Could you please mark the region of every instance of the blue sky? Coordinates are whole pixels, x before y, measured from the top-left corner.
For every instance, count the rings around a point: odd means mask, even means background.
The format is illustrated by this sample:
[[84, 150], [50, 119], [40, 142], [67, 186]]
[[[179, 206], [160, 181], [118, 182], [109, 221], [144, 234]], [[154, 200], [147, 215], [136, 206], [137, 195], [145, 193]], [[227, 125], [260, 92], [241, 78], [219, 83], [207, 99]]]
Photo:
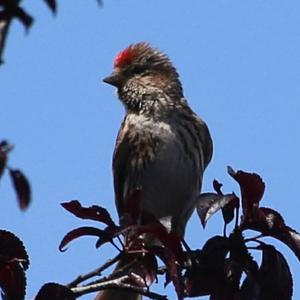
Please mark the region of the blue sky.
[[[111, 72], [113, 58], [117, 52], [132, 42], [147, 41], [168, 53], [180, 73], [187, 99], [194, 110], [207, 121], [214, 141], [214, 157], [206, 173], [203, 190], [210, 191], [214, 177], [224, 183], [224, 190], [238, 192], [238, 187], [226, 173], [226, 166], [259, 173], [266, 183], [266, 192], [262, 204], [280, 211], [289, 225], [300, 231], [299, 208], [300, 98], [300, 1], [258, 0], [239, 1], [203, 0], [176, 1], [104, 0], [104, 6], [100, 9], [94, 0], [59, 1], [58, 14], [54, 19], [42, 1], [25, 0], [23, 5], [36, 17], [34, 25], [27, 36], [20, 24], [16, 22], [11, 29], [4, 57], [6, 63], [0, 70], [1, 107], [0, 114], [1, 138], [6, 138], [16, 145], [9, 163], [24, 170], [31, 182], [33, 191], [33, 203], [25, 214], [18, 210], [14, 194], [6, 175], [0, 183], [1, 228], [13, 231], [24, 241], [31, 258], [31, 264], [28, 274], [28, 300], [33, 297], [43, 283], [50, 281], [65, 283], [75, 278], [78, 274], [88, 272], [112, 255], [112, 248], [94, 249], [94, 239], [84, 238], [71, 244], [69, 250], [63, 254], [58, 251], [58, 245], [62, 237], [68, 230], [88, 223], [75, 218], [62, 209], [58, 203], [78, 198], [85, 205], [97, 204], [107, 207], [116, 218], [113, 197], [111, 159], [116, 134], [124, 113], [123, 107], [117, 99], [113, 88], [102, 83], [101, 79]], [[195, 215], [188, 225], [187, 238], [192, 247], [200, 247], [209, 236], [222, 233], [221, 215], [217, 214], [204, 231], [201, 227]], [[288, 259], [293, 274], [300, 274], [300, 265], [289, 249], [281, 244], [276, 244]], [[300, 299], [300, 284], [295, 282], [294, 299]], [[173, 300], [172, 287], [166, 291]], [[89, 296], [82, 299], [93, 299]]]

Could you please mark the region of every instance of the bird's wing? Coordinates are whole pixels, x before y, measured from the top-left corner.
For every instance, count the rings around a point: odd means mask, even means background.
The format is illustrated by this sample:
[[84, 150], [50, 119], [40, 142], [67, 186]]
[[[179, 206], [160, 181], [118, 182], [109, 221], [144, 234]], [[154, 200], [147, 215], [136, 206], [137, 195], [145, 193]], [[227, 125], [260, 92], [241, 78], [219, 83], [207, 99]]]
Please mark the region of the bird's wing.
[[128, 173], [129, 163], [130, 149], [129, 140], [127, 134], [127, 130], [125, 120], [124, 120], [118, 134], [117, 138], [114, 152], [113, 157], [113, 174], [114, 180], [115, 200], [118, 213], [120, 218], [121, 214], [122, 215], [124, 203], [124, 187], [126, 180], [126, 176]]

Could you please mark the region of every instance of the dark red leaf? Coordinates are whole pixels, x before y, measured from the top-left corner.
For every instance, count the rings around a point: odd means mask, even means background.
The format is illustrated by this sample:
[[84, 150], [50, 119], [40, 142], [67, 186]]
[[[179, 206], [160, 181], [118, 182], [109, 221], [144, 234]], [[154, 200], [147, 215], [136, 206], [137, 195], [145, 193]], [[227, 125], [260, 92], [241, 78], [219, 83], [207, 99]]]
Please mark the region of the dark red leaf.
[[66, 287], [62, 285], [55, 283], [48, 283], [44, 285], [43, 285], [41, 289], [39, 291], [35, 299], [36, 300], [75, 300], [76, 298], [72, 291]]
[[[243, 271], [250, 272], [254, 272], [258, 270], [258, 266], [249, 253], [242, 236], [240, 230], [235, 230], [230, 236], [229, 238], [221, 237], [215, 237], [207, 242], [204, 249], [205, 249], [206, 257], [202, 260], [206, 263], [210, 262], [210, 268], [215, 267], [203, 273], [203, 276], [208, 273], [211, 279], [205, 283], [210, 287], [209, 292], [212, 300], [230, 300], [234, 299], [238, 300], [235, 296], [239, 289], [239, 285], [241, 277]], [[230, 255], [227, 257], [228, 250]]]
[[242, 286], [240, 291], [238, 300], [248, 300], [257, 299], [259, 300], [270, 299], [291, 300], [293, 291], [293, 282], [291, 273], [288, 265], [283, 255], [279, 252], [272, 246], [262, 243], [259, 248], [263, 250], [262, 264], [256, 276], [252, 276], [252, 274], [248, 274]]
[[260, 299], [269, 299], [292, 300], [293, 286], [292, 276], [288, 264], [283, 255], [272, 246], [264, 244], [260, 247], [263, 251], [262, 264], [259, 271], [260, 293]]
[[33, 18], [22, 8], [18, 6], [16, 6], [12, 12], [15, 17], [24, 25], [27, 30], [31, 27], [33, 22]]
[[6, 166], [7, 158], [7, 153], [1, 150], [1, 147], [0, 150], [0, 179]]
[[51, 11], [55, 14], [56, 14], [57, 9], [57, 5], [56, 0], [44, 0], [47, 5]]
[[3, 293], [3, 299], [14, 300], [23, 300], [25, 297], [26, 282], [26, 278], [24, 270], [21, 266], [17, 260], [6, 262], [6, 264], [0, 266], [0, 286]]
[[292, 298], [293, 287], [292, 276], [288, 265], [283, 255], [272, 246], [263, 243], [257, 248], [263, 250], [262, 263], [260, 268], [256, 274], [250, 272], [245, 279], [238, 295], [237, 300], [251, 300], [255, 299], [260, 300], [270, 299], [291, 300]]
[[4, 299], [15, 300], [23, 300], [25, 296], [26, 281], [25, 272], [29, 265], [29, 259], [27, 253], [21, 240], [12, 233], [4, 230], [0, 230], [0, 286], [4, 294]]
[[236, 294], [239, 289], [240, 282], [243, 270], [242, 269], [240, 264], [233, 259], [228, 257], [225, 261], [224, 276], [224, 284], [223, 284], [221, 293], [224, 297], [224, 299], [234, 299], [234, 295]]
[[104, 244], [108, 242], [114, 243], [113, 242], [113, 238], [117, 236], [121, 235], [122, 231], [120, 227], [114, 226], [107, 226], [103, 231], [102, 235], [99, 238], [96, 243], [96, 248], [99, 248]]
[[138, 259], [138, 263], [134, 265], [133, 269], [131, 271], [131, 275], [135, 286], [136, 285], [142, 287], [148, 287], [155, 281], [157, 273], [158, 266], [156, 258], [152, 253], [148, 253], [141, 255], [142, 256]]
[[107, 233], [103, 230], [97, 229], [99, 228], [89, 227], [79, 227], [81, 228], [77, 228], [67, 233], [62, 240], [59, 246], [59, 250], [62, 251], [62, 252], [68, 250], [63, 248], [65, 247], [65, 246], [73, 240], [83, 236], [95, 236], [99, 238], [102, 238], [107, 240]]
[[228, 224], [233, 220], [234, 216], [234, 212], [238, 207], [239, 209], [240, 201], [239, 199], [236, 195], [234, 199], [233, 199], [222, 208], [222, 213], [225, 224]]
[[194, 251], [188, 254], [193, 256], [192, 260], [192, 265], [188, 267], [186, 272], [184, 275], [184, 279], [186, 292], [186, 296], [192, 297], [203, 296], [212, 294], [216, 294], [224, 284], [224, 280], [225, 258], [229, 250], [228, 238], [219, 236], [215, 236], [207, 241], [203, 247], [201, 251]]
[[242, 228], [250, 226], [252, 227], [248, 229], [251, 229], [259, 231], [266, 235], [270, 235], [270, 232], [276, 231], [278, 230], [285, 229], [286, 226], [283, 217], [276, 211], [272, 209], [263, 207], [259, 207], [261, 208], [256, 208], [254, 209], [252, 214], [252, 218], [246, 219], [242, 221], [241, 228]]
[[[240, 204], [240, 201], [238, 197], [236, 195], [236, 197], [222, 208], [222, 213], [225, 224], [225, 226], [230, 223], [233, 219], [234, 217], [234, 213], [235, 209], [239, 208]], [[221, 189], [223, 185], [219, 182], [216, 180], [214, 180], [213, 183], [213, 187], [215, 191], [216, 191], [218, 195], [223, 195]]]
[[228, 171], [229, 175], [233, 177], [240, 185], [242, 201], [243, 212], [245, 217], [248, 217], [252, 210], [253, 206], [258, 206], [260, 201], [261, 200], [265, 190], [265, 185], [263, 181], [259, 175], [254, 173], [248, 173], [241, 171], [236, 172], [230, 167], [228, 167]]
[[20, 1], [16, 1], [2, 0], [2, 10], [0, 11], [1, 15], [0, 18], [3, 20], [7, 20], [11, 19], [15, 17], [20, 20], [20, 21], [26, 28], [27, 29], [32, 25], [33, 19], [24, 9], [19, 6]]
[[230, 259], [231, 259], [238, 263], [244, 271], [248, 273], [251, 272], [252, 274], [256, 274], [258, 269], [258, 266], [256, 262], [253, 258], [248, 249], [246, 246], [244, 238], [241, 231], [237, 229], [236, 229], [230, 234], [229, 238], [230, 244]]
[[30, 203], [31, 199], [31, 192], [30, 185], [27, 179], [23, 173], [20, 170], [16, 169], [15, 170], [11, 169], [10, 168], [9, 172], [14, 188], [16, 192], [20, 209], [23, 210], [27, 209]]
[[244, 280], [239, 292], [237, 293], [236, 300], [251, 300], [255, 299], [260, 300], [264, 300], [260, 298], [260, 286], [257, 278], [255, 277], [254, 277], [250, 272]]
[[149, 235], [158, 240], [161, 244], [172, 252], [179, 263], [181, 263], [183, 259], [183, 250], [181, 245], [181, 241], [179, 237], [173, 233], [169, 233], [163, 225], [158, 221], [154, 223], [146, 225], [136, 226], [132, 228], [128, 235], [129, 239], [128, 243], [131, 244], [137, 239], [141, 236], [145, 234], [149, 236]]
[[214, 289], [214, 284], [219, 276], [214, 272], [203, 267], [203, 268], [198, 267], [197, 269], [193, 269], [189, 270], [184, 274], [185, 296], [188, 297], [198, 297], [203, 296], [210, 295], [212, 290]]
[[236, 299], [235, 296], [239, 289], [239, 284], [242, 271], [239, 265], [235, 262], [230, 259], [226, 259], [225, 261], [224, 270], [224, 275], [221, 282], [219, 284], [212, 292], [210, 295], [210, 300], [229, 300]]
[[286, 226], [284, 221], [281, 215], [276, 211], [269, 208], [261, 207], [253, 210], [252, 218], [247, 219], [242, 222], [241, 227], [242, 230], [249, 229], [255, 230], [261, 232], [265, 236], [270, 236], [275, 238], [281, 241], [287, 245], [294, 253], [300, 261], [300, 234], [296, 231], [288, 226]]
[[283, 239], [285, 240], [284, 242], [282, 238], [281, 241], [282, 241], [288, 245], [291, 250], [292, 250], [299, 260], [300, 260], [300, 234], [296, 231], [288, 226], [286, 226], [285, 229], [285, 233], [287, 234], [286, 238]]
[[0, 265], [4, 265], [8, 262], [13, 261], [18, 261], [26, 271], [29, 265], [29, 258], [28, 256], [25, 248], [22, 241], [12, 233], [8, 231], [2, 230], [0, 230]]
[[196, 206], [198, 215], [201, 221], [202, 226], [205, 228], [206, 225], [209, 218], [218, 211], [232, 201], [236, 201], [236, 197], [234, 193], [225, 195], [221, 195], [214, 193], [203, 193], [198, 196]]
[[165, 286], [169, 283], [169, 279], [173, 284], [175, 288], [179, 300], [183, 299], [184, 291], [183, 277], [182, 276], [180, 264], [178, 264], [176, 257], [172, 251], [171, 251], [167, 248], [159, 246], [153, 246], [148, 250], [152, 253], [157, 256], [163, 261], [166, 266], [167, 269], [166, 274], [166, 281]]
[[7, 156], [8, 152], [10, 152], [13, 148], [14, 147], [5, 140], [2, 140], [0, 143], [0, 179], [2, 175], [6, 166], [7, 160]]
[[64, 208], [76, 216], [82, 219], [87, 219], [92, 220], [99, 221], [109, 226], [115, 226], [115, 224], [112, 219], [110, 215], [106, 209], [99, 206], [95, 205], [89, 207], [85, 207], [81, 206], [80, 202], [76, 200], [73, 200], [73, 201], [62, 203], [61, 204]]
[[4, 153], [0, 151], [0, 179], [2, 175], [6, 166], [7, 158], [7, 157], [6, 153]]
[[207, 240], [202, 249], [203, 254], [207, 257], [209, 256], [213, 258], [216, 262], [219, 258], [222, 263], [230, 248], [229, 239], [226, 237], [216, 235], [216, 236], [213, 237]]
[[221, 189], [223, 185], [224, 184], [222, 184], [215, 179], [214, 178], [213, 185], [214, 190], [218, 193], [216, 194], [223, 195], [222, 191], [221, 190]]

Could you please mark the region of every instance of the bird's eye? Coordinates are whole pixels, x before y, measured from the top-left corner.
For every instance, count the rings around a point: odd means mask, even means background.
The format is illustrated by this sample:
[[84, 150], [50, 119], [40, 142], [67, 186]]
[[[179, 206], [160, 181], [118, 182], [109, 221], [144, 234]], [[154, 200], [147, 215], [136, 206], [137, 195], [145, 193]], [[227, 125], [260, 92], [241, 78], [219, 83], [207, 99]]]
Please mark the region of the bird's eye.
[[139, 74], [143, 73], [145, 69], [144, 68], [144, 67], [137, 65], [133, 67], [132, 72], [135, 74]]

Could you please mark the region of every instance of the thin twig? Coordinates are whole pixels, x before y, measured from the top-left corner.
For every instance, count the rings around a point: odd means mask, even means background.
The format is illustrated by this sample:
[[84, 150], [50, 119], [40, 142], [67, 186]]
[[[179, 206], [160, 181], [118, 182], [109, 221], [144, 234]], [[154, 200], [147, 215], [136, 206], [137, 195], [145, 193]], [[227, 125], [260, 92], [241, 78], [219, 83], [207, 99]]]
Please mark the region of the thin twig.
[[263, 237], [265, 236], [261, 233], [262, 234], [259, 234], [255, 236], [248, 238], [247, 238], [243, 240], [247, 243], [248, 242], [256, 242], [260, 243], [262, 242], [256, 239], [258, 239]]
[[126, 248], [125, 247], [125, 246], [122, 240], [118, 234], [117, 238], [118, 240], [121, 245], [122, 249]]
[[118, 267], [114, 272], [109, 275], [96, 280], [88, 283], [82, 286], [88, 286], [92, 285], [109, 281], [114, 280], [121, 277], [126, 276], [128, 276], [129, 272], [129, 268], [136, 263], [136, 260], [134, 260], [130, 262], [122, 267]]
[[129, 276], [126, 275], [119, 278], [113, 280], [87, 286], [81, 287], [72, 288], [72, 292], [74, 293], [76, 297], [79, 297], [86, 294], [98, 291], [109, 289], [118, 289], [130, 291], [143, 295], [151, 299], [164, 300], [168, 300], [167, 296], [151, 292], [139, 287], [136, 287], [129, 284], [122, 282], [129, 279]]
[[7, 18], [0, 20], [0, 66], [3, 62], [3, 54], [5, 46], [8, 33], [12, 18], [8, 17]]
[[226, 235], [227, 223], [224, 223], [223, 230], [223, 235], [226, 239]]
[[100, 276], [102, 272], [114, 264], [119, 260], [121, 255], [119, 253], [117, 256], [112, 259], [109, 259], [108, 261], [98, 268], [84, 275], [80, 275], [74, 280], [68, 284], [66, 286], [70, 288], [75, 287], [80, 283], [81, 283], [84, 281], [96, 276]]
[[183, 237], [181, 240], [181, 241], [183, 245], [186, 250], [186, 251], [191, 252], [191, 249], [187, 243], [184, 239]]

